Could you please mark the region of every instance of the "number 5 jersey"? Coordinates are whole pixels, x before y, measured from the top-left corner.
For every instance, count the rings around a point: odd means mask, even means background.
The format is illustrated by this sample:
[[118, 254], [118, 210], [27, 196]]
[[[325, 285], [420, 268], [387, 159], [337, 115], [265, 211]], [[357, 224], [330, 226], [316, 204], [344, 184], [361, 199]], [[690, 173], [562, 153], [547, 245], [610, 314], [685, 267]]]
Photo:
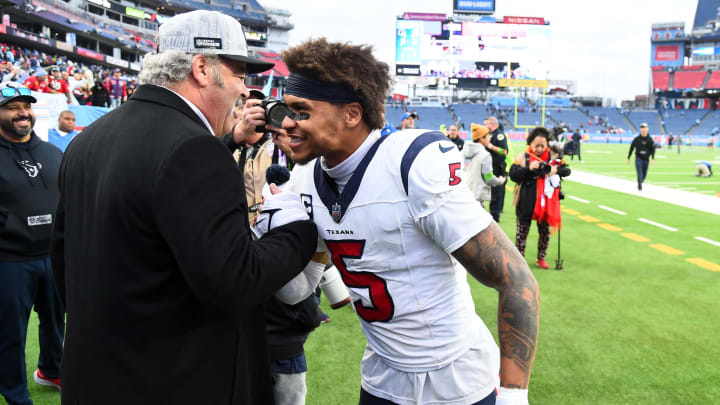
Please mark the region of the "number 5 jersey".
[[[489, 225], [493, 219], [474, 199], [465, 183], [463, 157], [450, 140], [441, 133], [422, 130], [404, 130], [381, 138], [378, 131], [372, 132], [354, 154], [336, 167], [349, 163], [355, 167], [345, 168], [348, 175], [333, 179], [320, 158], [294, 168], [287, 190], [299, 194], [311, 217], [317, 225], [320, 237], [351, 293], [352, 302], [359, 317], [370, 348], [390, 367], [405, 372], [420, 372], [441, 368], [459, 358], [471, 347], [497, 348], [491, 333], [476, 314], [464, 268], [450, 254]], [[496, 382], [499, 366], [496, 356], [480, 366], [492, 385]]]

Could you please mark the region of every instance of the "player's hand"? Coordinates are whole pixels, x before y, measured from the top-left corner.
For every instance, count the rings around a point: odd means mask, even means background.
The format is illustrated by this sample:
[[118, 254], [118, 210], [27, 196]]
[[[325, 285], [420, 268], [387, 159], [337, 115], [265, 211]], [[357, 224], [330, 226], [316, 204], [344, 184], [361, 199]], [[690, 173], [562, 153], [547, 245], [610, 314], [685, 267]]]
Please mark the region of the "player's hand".
[[500, 182], [504, 183], [506, 178], [504, 177], [506, 176], [498, 176], [498, 178], [500, 181]]
[[307, 212], [298, 195], [290, 192], [281, 191], [276, 185], [272, 184], [270, 186], [271, 195], [266, 198], [261, 206], [259, 215], [256, 217], [253, 231], [258, 238], [273, 229], [296, 221], [307, 220], [309, 219]]
[[627, 159], [627, 163], [630, 163], [630, 159]]
[[651, 159], [650, 161], [650, 165], [654, 165], [654, 159]]

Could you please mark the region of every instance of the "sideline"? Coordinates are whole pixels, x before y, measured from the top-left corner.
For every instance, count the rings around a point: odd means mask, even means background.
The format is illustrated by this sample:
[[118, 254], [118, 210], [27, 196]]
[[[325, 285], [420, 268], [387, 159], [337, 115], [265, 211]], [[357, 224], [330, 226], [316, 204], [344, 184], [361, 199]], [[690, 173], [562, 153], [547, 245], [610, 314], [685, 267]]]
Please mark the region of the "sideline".
[[602, 188], [651, 199], [697, 210], [717, 215], [720, 215], [720, 199], [714, 196], [680, 190], [649, 184], [643, 184], [643, 190], [638, 192], [636, 181], [626, 180], [581, 171], [573, 169], [571, 175], [564, 179], [567, 180]]

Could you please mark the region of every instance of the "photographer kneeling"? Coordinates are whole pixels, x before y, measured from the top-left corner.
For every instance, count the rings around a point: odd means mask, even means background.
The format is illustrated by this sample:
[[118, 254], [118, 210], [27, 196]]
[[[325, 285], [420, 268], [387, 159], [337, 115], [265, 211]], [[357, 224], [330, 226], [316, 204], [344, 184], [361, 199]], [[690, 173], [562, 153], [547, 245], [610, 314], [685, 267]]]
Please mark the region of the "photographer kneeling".
[[527, 139], [528, 148], [516, 157], [510, 169], [510, 178], [517, 184], [513, 203], [516, 207], [517, 224], [516, 229], [516, 247], [524, 257], [527, 238], [532, 220], [537, 220], [539, 236], [538, 245], [537, 265], [544, 270], [550, 268], [545, 260], [550, 234], [550, 227], [559, 228], [561, 223], [560, 210], [560, 177], [565, 177], [570, 174], [570, 170], [561, 159], [553, 159], [548, 144], [550, 137], [549, 131], [542, 127], [536, 127], [530, 133]]

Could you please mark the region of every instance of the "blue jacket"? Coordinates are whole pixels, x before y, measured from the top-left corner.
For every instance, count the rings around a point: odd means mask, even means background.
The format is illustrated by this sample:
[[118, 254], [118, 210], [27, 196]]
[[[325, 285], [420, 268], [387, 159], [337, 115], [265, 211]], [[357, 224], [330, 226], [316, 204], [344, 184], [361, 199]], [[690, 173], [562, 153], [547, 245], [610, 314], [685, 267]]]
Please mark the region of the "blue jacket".
[[59, 148], [63, 153], [71, 141], [79, 132], [75, 130], [71, 132], [64, 135], [59, 131], [55, 128], [51, 128], [48, 132], [48, 141]]

